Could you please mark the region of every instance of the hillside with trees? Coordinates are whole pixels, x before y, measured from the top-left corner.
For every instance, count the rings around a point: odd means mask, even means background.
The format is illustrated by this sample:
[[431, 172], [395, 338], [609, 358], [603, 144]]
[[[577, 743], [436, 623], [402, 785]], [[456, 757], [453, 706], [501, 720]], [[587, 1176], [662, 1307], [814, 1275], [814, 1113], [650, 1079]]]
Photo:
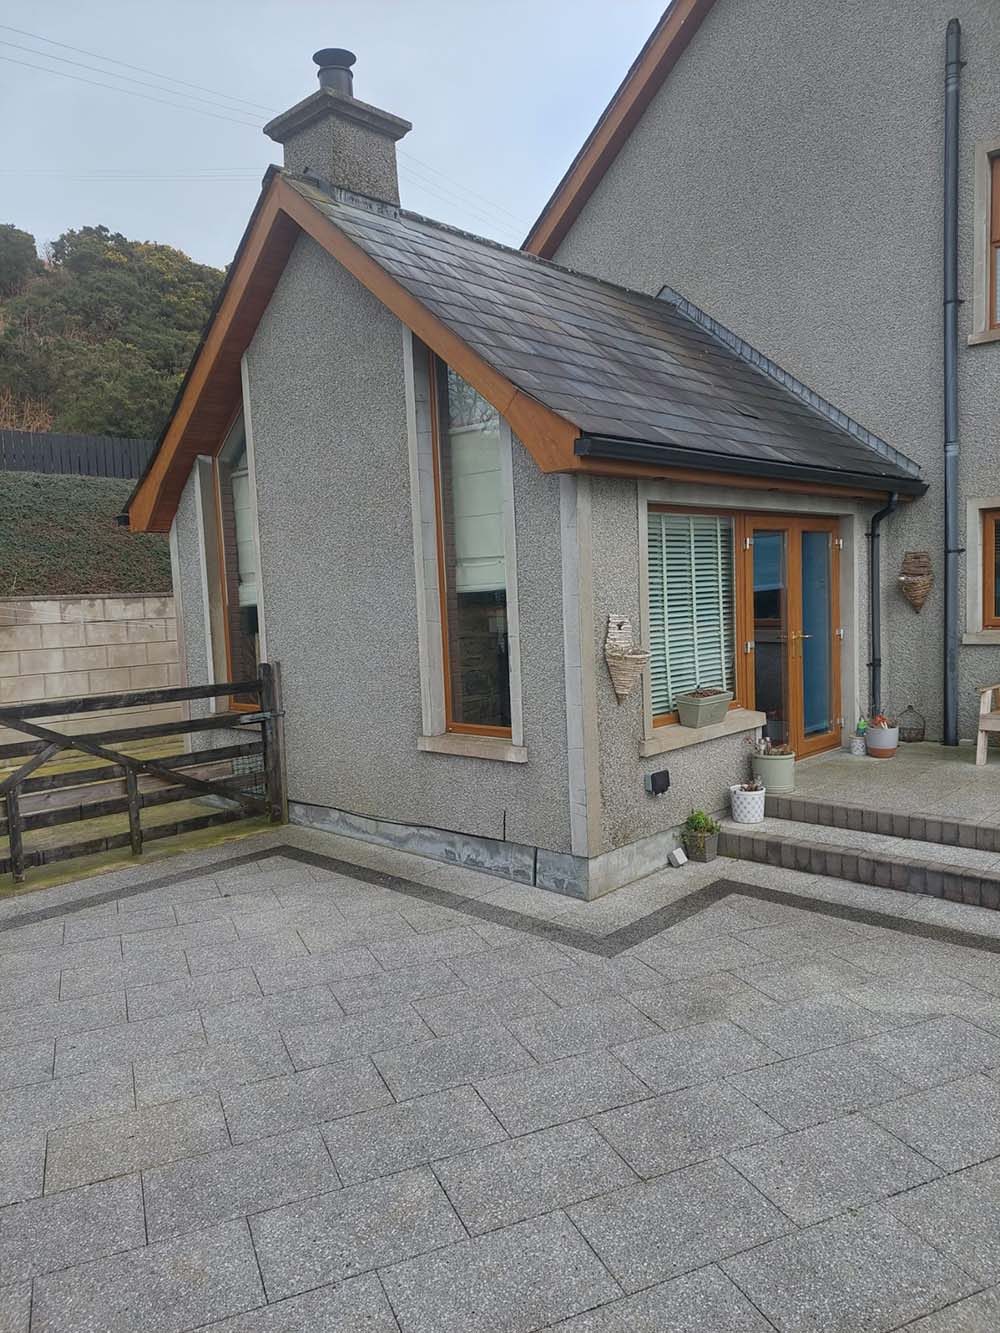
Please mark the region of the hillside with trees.
[[0, 428], [151, 438], [159, 435], [225, 275], [220, 270], [196, 263], [173, 247], [131, 240], [102, 226], [67, 231], [46, 247], [44, 259], [38, 257], [34, 237], [12, 225], [0, 225]]

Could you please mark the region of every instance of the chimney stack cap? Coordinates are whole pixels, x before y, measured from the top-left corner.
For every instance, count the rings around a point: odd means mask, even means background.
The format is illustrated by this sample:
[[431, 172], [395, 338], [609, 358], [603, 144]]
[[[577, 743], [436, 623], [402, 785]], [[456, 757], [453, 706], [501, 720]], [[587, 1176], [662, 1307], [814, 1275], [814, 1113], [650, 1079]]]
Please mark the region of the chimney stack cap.
[[318, 77], [320, 86], [353, 97], [353, 78], [352, 67], [358, 58], [352, 51], [342, 48], [325, 48], [316, 52], [312, 57], [314, 62], [318, 67]]

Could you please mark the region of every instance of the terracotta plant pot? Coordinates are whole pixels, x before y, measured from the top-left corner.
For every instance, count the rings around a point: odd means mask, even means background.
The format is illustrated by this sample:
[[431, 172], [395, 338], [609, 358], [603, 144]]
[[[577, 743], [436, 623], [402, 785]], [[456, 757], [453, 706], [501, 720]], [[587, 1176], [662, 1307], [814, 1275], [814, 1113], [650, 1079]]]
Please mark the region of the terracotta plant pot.
[[716, 859], [718, 852], [719, 833], [710, 834], [686, 832], [681, 837], [689, 861], [706, 863]]
[[693, 729], [701, 728], [720, 723], [725, 719], [730, 704], [734, 697], [732, 691], [722, 691], [705, 697], [692, 694], [678, 695], [675, 701], [680, 724]]
[[894, 757], [898, 748], [899, 734], [899, 727], [875, 727], [869, 726], [866, 733], [867, 752], [870, 757], [883, 759]]
[[767, 790], [777, 794], [789, 794], [795, 791], [795, 753], [762, 755], [754, 753], [751, 757], [753, 776], [760, 778]]
[[732, 816], [735, 822], [745, 824], [754, 824], [763, 822], [765, 815], [765, 808], [766, 790], [746, 791], [742, 789], [740, 784], [732, 784], [730, 788]]

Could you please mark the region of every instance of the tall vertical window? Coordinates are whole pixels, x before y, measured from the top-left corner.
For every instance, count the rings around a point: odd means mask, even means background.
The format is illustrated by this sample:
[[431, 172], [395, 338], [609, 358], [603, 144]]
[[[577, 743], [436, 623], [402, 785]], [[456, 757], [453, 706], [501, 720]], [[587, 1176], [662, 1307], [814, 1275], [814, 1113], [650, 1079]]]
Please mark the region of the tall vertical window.
[[1000, 153], [990, 157], [990, 194], [988, 252], [989, 280], [989, 324], [992, 329], [1000, 328], [1000, 283], [997, 278], [1000, 274]]
[[[258, 584], [257, 551], [254, 528], [245, 432], [242, 421], [238, 421], [216, 461], [216, 479], [226, 644], [229, 678], [234, 681], [255, 679], [259, 663]], [[236, 695], [233, 702], [238, 706], [253, 706], [253, 697]]]
[[650, 622], [650, 678], [654, 719], [658, 721], [673, 721], [676, 696], [691, 690], [706, 687], [735, 688], [735, 624], [734, 519], [727, 516], [648, 511], [648, 538]]
[[1000, 628], [1000, 510], [982, 510], [983, 602], [983, 628], [989, 629]]
[[507, 606], [507, 569], [501, 451], [500, 417], [493, 407], [443, 362], [434, 361], [434, 400], [436, 509], [445, 678], [446, 729], [509, 736], [512, 730]]

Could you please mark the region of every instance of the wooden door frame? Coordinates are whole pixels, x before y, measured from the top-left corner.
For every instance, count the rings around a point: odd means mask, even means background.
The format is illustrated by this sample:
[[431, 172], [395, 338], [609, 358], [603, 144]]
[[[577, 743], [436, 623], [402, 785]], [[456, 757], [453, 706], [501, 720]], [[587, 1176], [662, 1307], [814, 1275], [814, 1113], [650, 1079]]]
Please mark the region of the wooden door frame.
[[[841, 521], [837, 516], [813, 516], [761, 512], [747, 516], [750, 535], [757, 529], [786, 532], [786, 643], [784, 657], [785, 677], [787, 684], [788, 742], [799, 759], [839, 746], [842, 724], [839, 720], [842, 699], [840, 619], [840, 549], [838, 543]], [[802, 534], [807, 531], [827, 531], [830, 535], [830, 614], [831, 730], [820, 735], [806, 738], [804, 731], [804, 701], [802, 671], [794, 669], [802, 660], [801, 639], [795, 637], [802, 634]], [[748, 563], [750, 588], [749, 621], [751, 632], [754, 628], [752, 566], [752, 558]], [[751, 633], [747, 642], [755, 642], [755, 636]], [[799, 647], [798, 657], [793, 651], [797, 642]]]

